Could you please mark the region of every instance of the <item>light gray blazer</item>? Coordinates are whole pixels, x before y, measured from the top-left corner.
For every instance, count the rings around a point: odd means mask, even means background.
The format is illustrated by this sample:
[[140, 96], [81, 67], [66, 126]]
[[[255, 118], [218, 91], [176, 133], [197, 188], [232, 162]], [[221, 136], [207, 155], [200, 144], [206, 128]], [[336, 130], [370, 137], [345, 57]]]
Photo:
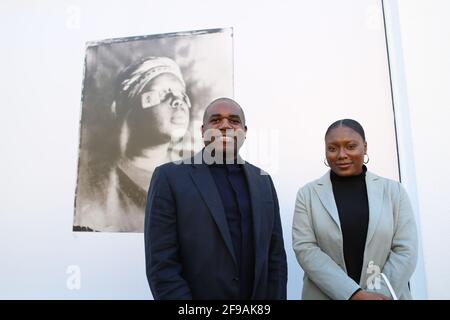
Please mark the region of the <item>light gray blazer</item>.
[[298, 191], [296, 201], [293, 223], [293, 247], [298, 261], [304, 271], [302, 299], [349, 299], [358, 288], [390, 296], [389, 291], [384, 282], [373, 281], [375, 273], [369, 266], [373, 265], [386, 275], [399, 299], [412, 299], [408, 284], [416, 265], [417, 257], [417, 233], [413, 211], [406, 192], [400, 183], [366, 172], [366, 182], [369, 206], [369, 222], [364, 255], [363, 268], [359, 285], [347, 275], [343, 251], [343, 241], [338, 212], [333, 193], [329, 171], [319, 179], [307, 184]]

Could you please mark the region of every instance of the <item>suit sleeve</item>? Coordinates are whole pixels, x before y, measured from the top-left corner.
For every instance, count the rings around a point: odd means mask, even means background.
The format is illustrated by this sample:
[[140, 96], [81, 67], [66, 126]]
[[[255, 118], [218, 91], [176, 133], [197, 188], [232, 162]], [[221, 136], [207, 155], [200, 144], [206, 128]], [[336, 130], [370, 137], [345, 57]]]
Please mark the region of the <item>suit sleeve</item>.
[[147, 277], [154, 299], [169, 299], [173, 300], [178, 299], [192, 299], [191, 291], [186, 281], [182, 276], [182, 267], [179, 255], [179, 246], [177, 232], [177, 216], [175, 200], [166, 175], [159, 166], [153, 173], [148, 193], [147, 202], [145, 213], [145, 225], [144, 230], [145, 246], [146, 268]]
[[285, 300], [287, 295], [287, 263], [285, 250], [283, 236], [279, 206], [277, 195], [271, 178], [269, 177], [274, 205], [275, 210], [274, 215], [274, 225], [271, 237], [269, 252], [269, 282], [268, 295], [267, 299], [280, 300]]
[[394, 208], [394, 214], [395, 228], [391, 246], [391, 250], [388, 259], [385, 264], [382, 271], [388, 278], [395, 292], [399, 292], [406, 286], [412, 275], [416, 266], [418, 251], [418, 244], [417, 233], [413, 210], [408, 196], [402, 185], [398, 183], [399, 192], [400, 196], [397, 204]]
[[316, 285], [328, 296], [334, 300], [348, 300], [360, 287], [355, 281], [348, 276], [344, 270], [319, 247], [312, 222], [310, 210], [305, 202], [305, 198], [306, 186], [298, 191], [295, 207], [292, 235], [293, 239], [293, 248], [299, 263], [312, 282]]

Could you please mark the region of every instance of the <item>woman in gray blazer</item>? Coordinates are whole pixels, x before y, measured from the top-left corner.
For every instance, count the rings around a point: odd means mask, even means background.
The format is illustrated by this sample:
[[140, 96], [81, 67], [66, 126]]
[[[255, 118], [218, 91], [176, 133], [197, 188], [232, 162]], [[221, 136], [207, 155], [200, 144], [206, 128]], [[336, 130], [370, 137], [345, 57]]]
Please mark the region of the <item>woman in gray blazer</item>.
[[298, 261], [304, 271], [302, 299], [370, 299], [383, 300], [392, 298], [387, 283], [382, 280], [381, 273], [386, 276], [396, 296], [400, 299], [411, 299], [408, 282], [416, 266], [417, 254], [417, 234], [413, 211], [408, 196], [400, 183], [376, 175], [368, 171], [365, 165], [369, 159], [367, 155], [367, 144], [362, 126], [355, 120], [345, 119], [334, 122], [325, 133], [326, 165], [332, 169], [320, 178], [307, 184], [298, 191], [296, 201], [293, 223], [293, 247]]

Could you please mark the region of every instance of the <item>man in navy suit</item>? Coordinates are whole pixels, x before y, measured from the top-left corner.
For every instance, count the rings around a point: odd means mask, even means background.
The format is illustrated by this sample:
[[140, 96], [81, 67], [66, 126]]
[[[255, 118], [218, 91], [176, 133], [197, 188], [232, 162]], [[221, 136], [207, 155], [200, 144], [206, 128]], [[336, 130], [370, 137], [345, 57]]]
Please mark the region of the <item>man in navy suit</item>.
[[205, 148], [192, 158], [179, 163], [167, 163], [155, 169], [150, 184], [145, 215], [145, 245], [147, 277], [154, 299], [241, 299], [286, 299], [287, 265], [277, 195], [271, 178], [258, 168], [242, 160], [238, 153], [244, 141], [247, 129], [243, 110], [236, 102], [228, 98], [218, 98], [206, 108], [203, 120], [202, 131]]

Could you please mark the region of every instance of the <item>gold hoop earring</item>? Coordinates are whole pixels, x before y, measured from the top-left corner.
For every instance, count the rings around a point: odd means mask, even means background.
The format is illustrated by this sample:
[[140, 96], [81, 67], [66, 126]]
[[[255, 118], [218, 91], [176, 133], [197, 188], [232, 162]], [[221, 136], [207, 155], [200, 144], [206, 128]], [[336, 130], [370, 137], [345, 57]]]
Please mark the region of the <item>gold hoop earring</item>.
[[330, 167], [328, 163], [327, 162], [326, 157], [324, 160], [324, 163], [326, 167]]
[[364, 157], [367, 156], [367, 161], [364, 160], [364, 162], [363, 160], [364, 164], [367, 164], [370, 160], [369, 156], [367, 155], [369, 154], [365, 154]]

